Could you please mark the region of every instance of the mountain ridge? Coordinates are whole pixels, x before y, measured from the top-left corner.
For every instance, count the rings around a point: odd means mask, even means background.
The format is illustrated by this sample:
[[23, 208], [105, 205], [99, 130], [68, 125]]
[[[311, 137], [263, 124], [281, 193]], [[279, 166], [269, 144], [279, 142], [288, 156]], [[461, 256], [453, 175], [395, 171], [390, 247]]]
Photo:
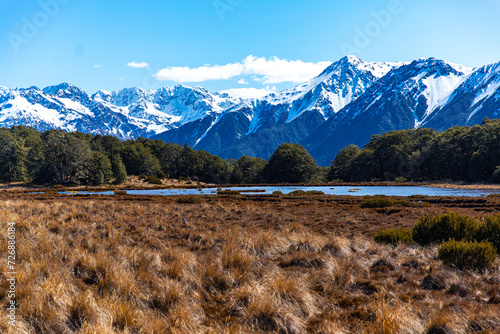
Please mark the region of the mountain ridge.
[[67, 82], [41, 89], [35, 86], [27, 88], [14, 88], [0, 87], [0, 126], [28, 125], [43, 131], [52, 128], [96, 134], [116, 136], [122, 140], [144, 137], [188, 145], [227, 158], [237, 158], [245, 154], [266, 158], [283, 142], [299, 143], [305, 146], [322, 166], [328, 164], [338, 151], [351, 142], [361, 147], [375, 134], [409, 128], [428, 127], [441, 130], [457, 125], [479, 124], [485, 117], [500, 118], [500, 62], [474, 68], [434, 58], [423, 58], [409, 62], [386, 63], [382, 62], [366, 62], [354, 56], [347, 56], [333, 63], [313, 79], [295, 87], [259, 98], [245, 99], [230, 96], [226, 93], [210, 92], [201, 87], [178, 86], [147, 90], [135, 87], [114, 91], [100, 90], [91, 95]]

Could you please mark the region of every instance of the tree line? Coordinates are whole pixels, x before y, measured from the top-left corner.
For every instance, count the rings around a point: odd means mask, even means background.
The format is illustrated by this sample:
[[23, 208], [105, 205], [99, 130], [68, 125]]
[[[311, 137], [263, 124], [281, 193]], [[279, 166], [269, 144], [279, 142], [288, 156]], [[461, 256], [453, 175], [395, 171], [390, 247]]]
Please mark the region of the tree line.
[[456, 126], [442, 132], [424, 128], [389, 132], [382, 135], [374, 135], [362, 150], [352, 144], [340, 151], [332, 162], [328, 175], [328, 180], [357, 181], [404, 180], [413, 181], [452, 180], [459, 181], [500, 183], [500, 120], [494, 120], [484, 119], [481, 125], [460, 127]]
[[[280, 147], [277, 155], [269, 161], [259, 158], [244, 156], [236, 160], [232, 159], [224, 160], [205, 151], [197, 151], [189, 147], [160, 141], [141, 138], [134, 140], [120, 141], [116, 137], [52, 130], [41, 132], [27, 126], [17, 126], [10, 128], [0, 128], [0, 182], [30, 181], [36, 184], [99, 185], [111, 182], [118, 184], [125, 182], [128, 175], [165, 177], [221, 184], [254, 184], [266, 182], [272, 183], [287, 182], [309, 182], [320, 169], [306, 150], [297, 145], [285, 144]], [[283, 166], [293, 168], [289, 173], [280, 170]]]
[[41, 132], [27, 126], [16, 126], [12, 128], [0, 128], [0, 182], [30, 181], [37, 184], [101, 185], [111, 182], [118, 184], [127, 181], [127, 175], [139, 175], [174, 178], [220, 184], [297, 183], [317, 183], [335, 181], [353, 182], [362, 181], [404, 181], [459, 180], [474, 182], [489, 182], [500, 183], [500, 120], [485, 119], [482, 124], [470, 127], [454, 127], [442, 132], [426, 128], [397, 131], [376, 135], [361, 149], [351, 144], [339, 152], [329, 167], [320, 167], [302, 146], [288, 143], [280, 145], [268, 160], [244, 156], [238, 159], [222, 159], [205, 151], [197, 151], [189, 147], [160, 141], [141, 138], [121, 142], [116, 137], [50, 130]]

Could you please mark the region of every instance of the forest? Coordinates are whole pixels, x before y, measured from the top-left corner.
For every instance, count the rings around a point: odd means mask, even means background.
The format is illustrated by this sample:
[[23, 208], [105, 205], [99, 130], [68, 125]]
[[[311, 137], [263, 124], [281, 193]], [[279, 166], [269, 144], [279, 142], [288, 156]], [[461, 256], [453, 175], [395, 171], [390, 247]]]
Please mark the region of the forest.
[[25, 126], [0, 129], [0, 182], [31, 182], [38, 184], [96, 185], [111, 183], [120, 184], [127, 180], [127, 175], [150, 176], [160, 178], [188, 179], [194, 181], [221, 184], [298, 183], [396, 181], [456, 181], [500, 183], [500, 120], [485, 119], [482, 124], [470, 127], [454, 127], [442, 132], [424, 128], [397, 131], [376, 135], [361, 149], [354, 145], [347, 146], [337, 154], [329, 167], [320, 167], [302, 146], [288, 143], [280, 145], [268, 160], [245, 156], [235, 160], [231, 159], [225, 160], [202, 150], [197, 151], [189, 147], [156, 140], [144, 139], [121, 141], [114, 137], [56, 130], [39, 131]]
[[382, 180], [411, 181], [456, 181], [500, 183], [500, 120], [494, 120], [484, 119], [481, 125], [460, 127], [456, 126], [442, 132], [424, 128], [399, 131], [393, 131], [379, 135], [374, 135], [369, 142], [361, 149], [353, 145], [346, 146], [333, 160], [328, 173], [328, 180], [357, 181], [378, 181]]

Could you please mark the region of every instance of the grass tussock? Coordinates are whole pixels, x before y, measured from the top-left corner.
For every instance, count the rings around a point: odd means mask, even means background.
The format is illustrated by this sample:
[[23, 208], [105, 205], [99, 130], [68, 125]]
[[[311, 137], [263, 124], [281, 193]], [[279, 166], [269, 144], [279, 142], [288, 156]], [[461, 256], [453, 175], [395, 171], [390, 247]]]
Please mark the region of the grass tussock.
[[[0, 301], [0, 333], [352, 333], [492, 333], [500, 327], [500, 308], [499, 261], [493, 262], [489, 269], [482, 272], [462, 271], [443, 265], [436, 246], [423, 247], [397, 241], [395, 246], [375, 243], [372, 238], [358, 233], [342, 235], [327, 229], [326, 224], [306, 223], [314, 216], [302, 206], [290, 206], [283, 210], [283, 202], [271, 207], [258, 202], [246, 202], [215, 197], [193, 206], [171, 200], [162, 203], [113, 198], [109, 200], [91, 200], [57, 199], [41, 201], [5, 200], [0, 201], [0, 218], [17, 223], [17, 282], [18, 321], [14, 329], [5, 322], [7, 298], [2, 294]], [[6, 226], [2, 225], [0, 248], [4, 258], [7, 244]], [[339, 216], [335, 223], [349, 225], [352, 218]], [[8, 270], [5, 261], [0, 263], [0, 276], [6, 277]], [[0, 291], [7, 291], [7, 283], [4, 278], [0, 282]], [[330, 209], [332, 203], [321, 203]]]
[[413, 243], [413, 234], [412, 230], [398, 229], [391, 229], [389, 230], [384, 230], [380, 231], [375, 235], [374, 239], [376, 242], [389, 244], [396, 245], [401, 244], [399, 243], [409, 244]]

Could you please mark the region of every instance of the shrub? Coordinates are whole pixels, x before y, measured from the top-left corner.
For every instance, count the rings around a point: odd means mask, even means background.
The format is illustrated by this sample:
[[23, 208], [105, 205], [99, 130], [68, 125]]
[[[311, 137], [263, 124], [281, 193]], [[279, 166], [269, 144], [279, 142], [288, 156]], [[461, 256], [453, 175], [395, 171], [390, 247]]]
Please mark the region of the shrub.
[[138, 178], [141, 180], [146, 180], [147, 176], [145, 175], [140, 175]]
[[482, 270], [491, 267], [496, 257], [497, 249], [489, 242], [481, 241], [483, 242], [476, 242], [456, 241], [453, 239], [442, 244], [438, 251], [439, 257], [446, 265], [457, 267], [459, 269], [464, 270], [462, 269]]
[[278, 191], [280, 190], [276, 191], [272, 191], [274, 192], [271, 194], [276, 195], [283, 195], [282, 191]]
[[500, 184], [500, 166], [497, 166], [494, 172], [489, 180], [490, 183], [495, 183]]
[[54, 184], [56, 185], [52, 185], [51, 188], [55, 190], [66, 190], [66, 187], [60, 184]]
[[163, 171], [159, 170], [156, 173], [156, 177], [160, 179], [167, 179], [167, 176]]
[[310, 190], [312, 191], [307, 191], [306, 194], [309, 195], [324, 195], [324, 192], [315, 190]]
[[500, 193], [491, 193], [493, 194], [488, 194], [487, 197], [492, 198], [500, 197]]
[[391, 229], [385, 230], [380, 231], [375, 235], [374, 240], [379, 243], [385, 243], [395, 245], [402, 243], [407, 244], [413, 243], [413, 234], [411, 230], [399, 229]]
[[420, 200], [425, 199], [429, 197], [428, 195], [414, 194], [416, 195], [411, 195], [407, 197], [410, 199], [418, 199]]
[[394, 179], [396, 180], [393, 181], [400, 183], [404, 183], [409, 181], [404, 177], [401, 176]]
[[126, 182], [127, 182], [127, 175], [126, 168], [119, 154], [115, 154], [112, 158], [111, 161], [112, 173], [115, 178], [114, 184], [122, 184]]
[[395, 205], [395, 201], [393, 199], [384, 197], [376, 197], [374, 198], [370, 198], [364, 201], [361, 206], [363, 208], [383, 208], [393, 206]]
[[451, 239], [471, 241], [475, 239], [476, 233], [478, 229], [478, 223], [470, 217], [456, 213], [447, 213], [445, 214], [432, 215], [432, 214], [421, 217], [413, 228], [413, 235], [414, 241], [422, 245], [426, 245]]
[[287, 195], [296, 196], [302, 196], [306, 194], [307, 193], [303, 190], [296, 190], [291, 192]]
[[317, 195], [324, 195], [324, 192], [316, 190], [305, 191], [303, 190], [295, 190], [291, 192], [287, 195], [296, 196], [301, 196], [312, 195], [310, 196]]
[[393, 199], [385, 196], [381, 196], [377, 195], [376, 197], [364, 197], [367, 198], [362, 204], [361, 207], [364, 208], [384, 208], [393, 206], [402, 207], [427, 207], [431, 205], [427, 202], [420, 201], [416, 201], [410, 202], [411, 201]]
[[158, 177], [151, 175], [147, 177], [145, 181], [151, 184], [160, 185], [162, 185], [163, 184], [161, 180]]
[[122, 190], [117, 190], [119, 191], [115, 191], [114, 194], [115, 195], [127, 195], [127, 192]]
[[476, 234], [476, 240], [487, 241], [491, 242], [494, 246], [500, 253], [500, 215], [495, 216], [489, 216], [485, 218], [484, 223], [480, 224]]
[[229, 189], [225, 189], [227, 190], [221, 190], [216, 193], [219, 195], [228, 195], [230, 196], [234, 195], [238, 195], [242, 194], [238, 191], [233, 190]]
[[178, 198], [177, 198], [176, 202], [178, 203], [185, 204], [190, 204], [201, 203], [202, 201], [202, 200], [200, 196], [190, 195], [187, 196], [182, 196]]

